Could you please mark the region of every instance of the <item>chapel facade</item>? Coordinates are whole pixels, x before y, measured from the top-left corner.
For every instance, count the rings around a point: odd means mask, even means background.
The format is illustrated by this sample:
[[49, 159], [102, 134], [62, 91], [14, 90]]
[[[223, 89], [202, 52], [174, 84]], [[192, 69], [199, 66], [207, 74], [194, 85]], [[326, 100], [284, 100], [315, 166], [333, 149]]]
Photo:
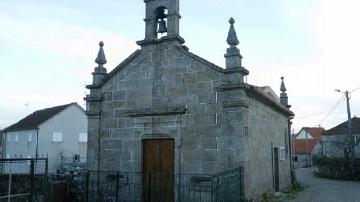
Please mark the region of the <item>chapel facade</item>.
[[104, 53], [104, 43], [100, 41], [100, 47], [96, 61], [98, 65], [93, 72], [93, 83], [87, 86], [91, 93], [86, 96], [88, 123], [88, 157], [89, 169], [93, 170], [133, 172], [168, 172], [173, 173], [212, 174], [233, 168], [242, 167], [242, 188], [244, 200], [259, 200], [263, 194], [281, 190], [291, 184], [290, 124], [294, 114], [289, 108], [285, 85], [282, 79], [280, 99], [269, 87], [260, 87], [249, 84], [243, 79], [250, 73], [242, 64], [242, 56], [238, 47], [239, 42], [234, 27], [235, 20], [231, 17], [227, 41], [229, 46], [225, 54], [226, 67], [220, 67], [190, 52], [179, 32], [179, 0], [144, 0], [146, 5], [145, 38], [137, 43], [141, 48], [133, 53], [109, 73], [104, 66], [107, 62]]

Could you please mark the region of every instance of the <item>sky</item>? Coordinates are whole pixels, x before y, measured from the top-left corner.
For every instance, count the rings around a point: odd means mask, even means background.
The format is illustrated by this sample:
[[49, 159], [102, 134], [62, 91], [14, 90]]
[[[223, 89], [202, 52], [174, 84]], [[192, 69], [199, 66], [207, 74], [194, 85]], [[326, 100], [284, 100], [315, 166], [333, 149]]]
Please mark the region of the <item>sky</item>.
[[[181, 14], [180, 34], [192, 52], [222, 67], [225, 63], [224, 54], [227, 48], [226, 39], [229, 27], [228, 20], [232, 16], [235, 20], [235, 27], [240, 42], [238, 46], [243, 57], [243, 65], [251, 72], [247, 78], [248, 83], [260, 86], [271, 86], [278, 95], [280, 91], [280, 77], [284, 76], [290, 103], [295, 114], [293, 127], [295, 132], [305, 126], [310, 127], [321, 126], [328, 129], [346, 120], [346, 103], [342, 93], [335, 92], [335, 89], [352, 91], [350, 102], [352, 116], [360, 116], [360, 90], [354, 90], [360, 87], [360, 63], [358, 52], [360, 45], [360, 29], [358, 25], [360, 1], [356, 0], [223, 0], [180, 0]], [[99, 41], [104, 41], [107, 60], [106, 68], [110, 71], [134, 51], [139, 48], [135, 42], [144, 38], [145, 26], [143, 19], [145, 14], [145, 3], [141, 0], [122, 1], [116, 0], [64, 0], [60, 1], [46, 0], [0, 0], [0, 129], [10, 125], [36, 110], [77, 101], [84, 108], [85, 85], [90, 84], [92, 79], [91, 73], [96, 65], [94, 61], [97, 54]]]

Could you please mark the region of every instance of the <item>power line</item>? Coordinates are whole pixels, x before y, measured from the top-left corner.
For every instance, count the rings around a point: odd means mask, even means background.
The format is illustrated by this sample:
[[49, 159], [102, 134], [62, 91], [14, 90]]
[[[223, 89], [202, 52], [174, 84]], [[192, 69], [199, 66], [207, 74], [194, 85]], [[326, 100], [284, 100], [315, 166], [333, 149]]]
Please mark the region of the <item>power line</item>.
[[327, 115], [326, 113], [326, 116], [322, 119], [318, 125], [321, 125], [323, 121], [327, 119], [332, 113], [341, 102], [342, 100], [343, 102], [344, 96], [343, 94], [334, 106], [330, 111]]
[[354, 92], [360, 89], [360, 87], [359, 87], [357, 88], [356, 88], [350, 91], [350, 93]]
[[318, 112], [320, 113], [316, 113], [309, 115], [299, 116], [295, 116], [294, 119], [305, 119], [312, 118], [323, 115], [327, 112]]

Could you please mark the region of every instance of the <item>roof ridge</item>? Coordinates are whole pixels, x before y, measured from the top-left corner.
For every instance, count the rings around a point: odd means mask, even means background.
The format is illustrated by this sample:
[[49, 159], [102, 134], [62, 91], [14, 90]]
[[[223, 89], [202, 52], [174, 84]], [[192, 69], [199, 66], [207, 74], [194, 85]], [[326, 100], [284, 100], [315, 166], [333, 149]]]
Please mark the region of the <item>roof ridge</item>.
[[55, 106], [38, 110], [35, 111], [24, 118], [4, 129], [3, 132], [11, 131], [15, 131], [29, 129], [35, 129], [41, 124], [52, 117], [59, 113], [65, 109], [69, 106], [74, 104], [78, 104], [75, 102], [73, 102], [68, 104]]

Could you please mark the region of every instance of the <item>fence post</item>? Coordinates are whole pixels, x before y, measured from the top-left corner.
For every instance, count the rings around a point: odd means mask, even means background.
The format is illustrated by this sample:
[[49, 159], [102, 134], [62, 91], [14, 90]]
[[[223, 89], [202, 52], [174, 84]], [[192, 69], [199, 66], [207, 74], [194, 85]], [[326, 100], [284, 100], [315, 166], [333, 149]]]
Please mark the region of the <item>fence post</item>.
[[47, 177], [48, 173], [48, 158], [46, 158], [45, 161], [45, 174]]
[[10, 163], [9, 170], [9, 175], [8, 190], [8, 202], [12, 201], [11, 200], [11, 191], [12, 177], [12, 172], [11, 167], [12, 165], [10, 161], [9, 165]]
[[86, 194], [85, 198], [85, 202], [88, 202], [89, 188], [89, 181], [90, 171], [87, 171], [86, 174], [86, 187], [85, 194]]
[[30, 195], [29, 202], [32, 202], [34, 197], [35, 188], [34, 185], [35, 187], [34, 178], [34, 166], [35, 162], [34, 159], [31, 159], [30, 168]]
[[120, 178], [119, 172], [117, 172], [116, 187], [116, 202], [120, 201], [119, 200], [119, 176]]
[[239, 182], [238, 180], [239, 184], [239, 195], [238, 198], [239, 196], [239, 201], [241, 201], [242, 191], [241, 181], [242, 177], [241, 179], [242, 173], [242, 169], [240, 166], [239, 171], [239, 180], [238, 178]]
[[211, 202], [214, 202], [214, 175], [211, 180]]

